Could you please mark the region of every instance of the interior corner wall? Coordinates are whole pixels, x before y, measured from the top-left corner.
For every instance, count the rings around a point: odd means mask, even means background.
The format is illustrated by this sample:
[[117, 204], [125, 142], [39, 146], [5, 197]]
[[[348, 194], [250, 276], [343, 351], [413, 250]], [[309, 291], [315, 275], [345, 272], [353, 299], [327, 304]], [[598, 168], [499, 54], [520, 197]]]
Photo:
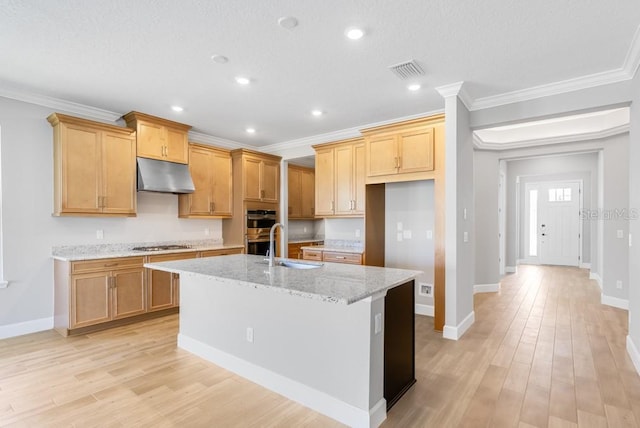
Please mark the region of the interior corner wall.
[[498, 284], [500, 280], [499, 257], [499, 223], [498, 200], [500, 173], [500, 165], [497, 152], [476, 150], [474, 154], [474, 176], [473, 180], [474, 186], [475, 224], [475, 285], [492, 284]]
[[[638, 352], [640, 345], [640, 229], [640, 220], [636, 218], [629, 222], [629, 229], [632, 244], [629, 248], [628, 262], [629, 282], [629, 332], [627, 342], [627, 348], [634, 362], [636, 370], [640, 372], [640, 362]], [[640, 163], [640, 73], [636, 72], [630, 93], [633, 97], [631, 109], [629, 148], [629, 207], [633, 210], [640, 210], [640, 168], [637, 167]]]
[[433, 306], [433, 297], [420, 295], [418, 285], [422, 282], [434, 285], [434, 265], [435, 261], [434, 230], [435, 221], [434, 214], [434, 181], [430, 180], [392, 183], [386, 183], [385, 189], [385, 267], [420, 270], [424, 273], [416, 278], [415, 302], [419, 305]]

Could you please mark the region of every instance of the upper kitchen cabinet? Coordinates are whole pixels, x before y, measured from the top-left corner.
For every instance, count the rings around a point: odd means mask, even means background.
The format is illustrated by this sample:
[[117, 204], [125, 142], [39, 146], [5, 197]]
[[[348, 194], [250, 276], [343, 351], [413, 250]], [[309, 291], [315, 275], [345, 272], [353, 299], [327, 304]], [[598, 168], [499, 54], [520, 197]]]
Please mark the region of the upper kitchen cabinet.
[[[250, 201], [272, 203], [278, 203], [279, 199], [280, 157], [243, 149], [232, 150], [231, 155], [233, 160], [234, 182], [242, 190], [241, 199], [245, 201]], [[238, 196], [238, 190], [235, 195]]]
[[434, 179], [436, 138], [443, 138], [444, 114], [362, 130], [366, 143], [366, 183], [370, 184], [428, 179]]
[[313, 169], [294, 165], [289, 165], [288, 170], [288, 219], [315, 219], [315, 173]]
[[189, 194], [179, 194], [179, 217], [186, 218], [228, 218], [232, 216], [232, 165], [231, 156], [228, 150], [220, 149], [209, 146], [191, 143], [189, 147], [189, 167], [196, 191]]
[[322, 217], [360, 217], [364, 215], [365, 205], [365, 146], [363, 138], [357, 138], [313, 146], [316, 152], [316, 165], [315, 174], [316, 188], [315, 199], [316, 215]]
[[59, 216], [65, 215], [135, 216], [136, 212], [136, 149], [135, 132], [130, 129], [54, 113], [47, 118], [54, 130], [54, 215]]
[[186, 164], [188, 163], [188, 132], [191, 128], [191, 126], [148, 115], [143, 113], [133, 111], [123, 116], [128, 127], [137, 131], [137, 156], [141, 157]]

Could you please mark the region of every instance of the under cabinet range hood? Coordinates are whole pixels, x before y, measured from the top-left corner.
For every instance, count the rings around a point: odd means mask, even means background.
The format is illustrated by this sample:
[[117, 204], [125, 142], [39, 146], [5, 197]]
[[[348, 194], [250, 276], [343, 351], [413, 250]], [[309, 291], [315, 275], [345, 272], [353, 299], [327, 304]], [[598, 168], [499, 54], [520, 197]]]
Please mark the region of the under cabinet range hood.
[[180, 194], [185, 193], [193, 193], [195, 189], [187, 164], [177, 163], [137, 157], [137, 191], [145, 191]]

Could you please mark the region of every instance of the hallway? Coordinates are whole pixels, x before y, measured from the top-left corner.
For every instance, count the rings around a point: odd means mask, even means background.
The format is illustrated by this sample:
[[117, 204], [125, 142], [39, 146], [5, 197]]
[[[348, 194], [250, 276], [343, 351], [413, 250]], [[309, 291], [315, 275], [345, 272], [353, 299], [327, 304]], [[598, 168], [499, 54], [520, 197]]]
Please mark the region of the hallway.
[[504, 277], [500, 293], [476, 294], [475, 299], [475, 323], [459, 342], [443, 340], [430, 331], [430, 318], [418, 317], [417, 340], [417, 385], [390, 412], [385, 427], [484, 427], [611, 427], [640, 426], [640, 380], [626, 351], [627, 312], [600, 304], [600, 291], [596, 283], [588, 278], [588, 271], [576, 268], [520, 265], [517, 273]]

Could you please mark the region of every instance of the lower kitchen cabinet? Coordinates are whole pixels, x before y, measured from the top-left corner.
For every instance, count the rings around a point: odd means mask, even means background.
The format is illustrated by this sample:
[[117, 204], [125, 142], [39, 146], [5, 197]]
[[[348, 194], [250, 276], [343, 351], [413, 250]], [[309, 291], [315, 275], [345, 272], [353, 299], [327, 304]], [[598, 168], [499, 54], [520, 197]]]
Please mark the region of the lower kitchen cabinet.
[[144, 277], [143, 256], [123, 258], [73, 262], [55, 261], [54, 267], [55, 281], [54, 327], [66, 336], [73, 331], [143, 314], [146, 312], [146, 294]]
[[303, 252], [303, 259], [307, 260], [331, 262], [336, 263], [356, 264], [359, 265], [363, 264], [363, 256], [361, 253], [357, 253], [334, 251], [326, 251], [322, 249], [310, 249], [306, 248], [302, 250]]
[[304, 257], [302, 247], [320, 245], [324, 243], [321, 241], [310, 241], [304, 242], [288, 243], [288, 258], [295, 259], [303, 259]]
[[210, 250], [202, 251], [199, 253], [199, 257], [210, 257], [227, 255], [238, 254], [243, 254], [244, 250], [243, 248], [233, 248], [229, 249], [224, 249]]
[[[147, 269], [147, 279], [148, 303], [147, 310], [151, 312], [179, 306], [179, 275], [167, 272], [157, 270]], [[165, 254], [148, 256], [148, 262], [153, 263], [189, 259], [198, 257], [198, 252], [189, 252], [185, 253]]]

